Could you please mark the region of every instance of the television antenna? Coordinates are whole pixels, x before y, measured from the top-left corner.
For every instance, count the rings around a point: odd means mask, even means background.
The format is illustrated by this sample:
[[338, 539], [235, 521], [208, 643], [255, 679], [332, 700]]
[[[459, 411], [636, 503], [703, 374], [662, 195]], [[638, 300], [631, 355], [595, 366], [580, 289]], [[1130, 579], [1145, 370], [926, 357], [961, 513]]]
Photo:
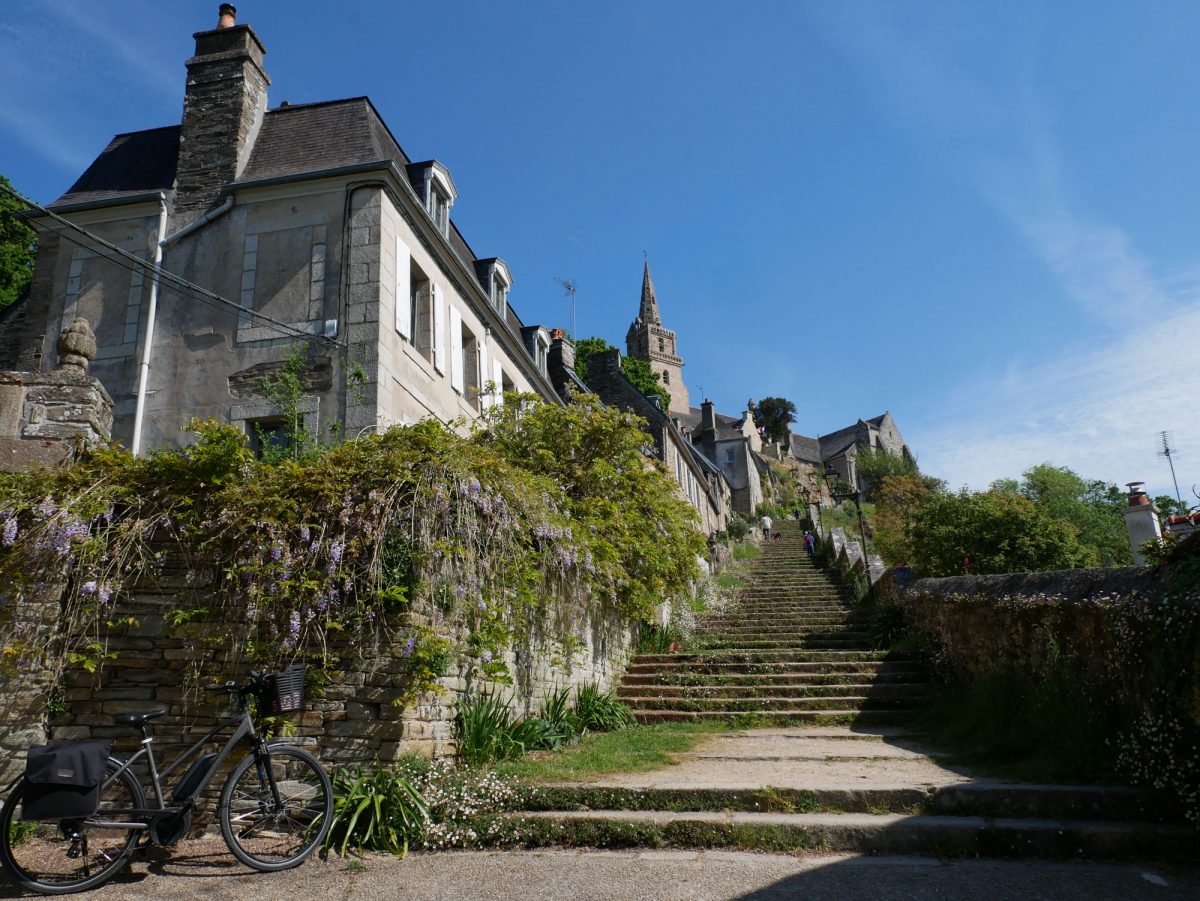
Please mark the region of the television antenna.
[[1168, 431], [1160, 431], [1160, 438], [1161, 447], [1157, 455], [1166, 457], [1169, 464], [1172, 475], [1177, 500], [1182, 506], [1182, 500], [1173, 464], [1173, 455], [1176, 451], [1170, 445], [1172, 437]]
[[571, 336], [572, 340], [578, 340], [578, 336], [576, 330], [576, 301], [577, 283], [573, 280], [560, 277], [553, 278], [558, 284], [564, 288], [564, 296], [570, 296], [571, 300]]

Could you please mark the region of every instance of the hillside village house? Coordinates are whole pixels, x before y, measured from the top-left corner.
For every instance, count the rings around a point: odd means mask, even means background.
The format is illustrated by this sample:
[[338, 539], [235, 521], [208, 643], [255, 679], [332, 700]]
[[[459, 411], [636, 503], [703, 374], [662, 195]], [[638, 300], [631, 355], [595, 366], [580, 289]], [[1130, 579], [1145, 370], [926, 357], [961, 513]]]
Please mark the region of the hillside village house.
[[[515, 280], [502, 258], [477, 256], [449, 216], [459, 195], [450, 172], [439, 161], [410, 161], [367, 97], [268, 109], [264, 46], [252, 28], [236, 24], [236, 9], [224, 3], [218, 28], [195, 34], [195, 55], [189, 60], [181, 124], [118, 135], [51, 210], [149, 263], [161, 256], [162, 268], [243, 309], [166, 279], [156, 287], [150, 272], [42, 216], [41, 239], [32, 290], [0, 323], [0, 369], [49, 371], [57, 364], [55, 342], [62, 328], [80, 316], [92, 323], [98, 347], [90, 368], [114, 400], [113, 438], [140, 450], [185, 442], [179, 427], [191, 415], [241, 424], [251, 436], [277, 428], [280, 409], [262, 394], [263, 376], [278, 368], [295, 348], [306, 348], [304, 412], [306, 429], [325, 437], [339, 430], [350, 435], [433, 416], [444, 422], [478, 415], [494, 398], [485, 387], [530, 392], [552, 403], [560, 402], [546, 375], [549, 331], [522, 323], [508, 300]], [[139, 393], [145, 410], [138, 423]], [[361, 371], [361, 385], [347, 376]]]

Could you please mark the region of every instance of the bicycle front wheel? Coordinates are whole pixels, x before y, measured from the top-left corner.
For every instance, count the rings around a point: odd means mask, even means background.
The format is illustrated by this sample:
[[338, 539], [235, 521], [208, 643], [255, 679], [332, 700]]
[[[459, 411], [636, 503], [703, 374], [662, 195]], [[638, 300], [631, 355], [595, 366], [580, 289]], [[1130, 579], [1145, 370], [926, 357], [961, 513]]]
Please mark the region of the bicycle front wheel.
[[[144, 809], [146, 805], [143, 791], [133, 774], [127, 769], [114, 778], [123, 762], [109, 757], [98, 812], [90, 818], [58, 821], [25, 821], [22, 815], [27, 784], [23, 781], [13, 790], [0, 813], [0, 861], [23, 887], [44, 894], [64, 894], [84, 891], [100, 885], [117, 875], [125, 865], [141, 831], [136, 828], [121, 828], [120, 823], [128, 820], [132, 827], [136, 822], [131, 814], [106, 813], [106, 811]], [[97, 821], [106, 821], [114, 825], [98, 826]]]
[[[316, 758], [301, 748], [276, 744], [262, 753], [254, 752], [238, 763], [223, 788], [218, 810], [218, 817], [223, 836], [231, 852], [246, 865], [261, 871], [283, 870], [300, 864], [323, 842], [330, 827], [333, 810], [333, 792], [330, 778]], [[267, 768], [273, 776], [278, 795], [276, 801]]]

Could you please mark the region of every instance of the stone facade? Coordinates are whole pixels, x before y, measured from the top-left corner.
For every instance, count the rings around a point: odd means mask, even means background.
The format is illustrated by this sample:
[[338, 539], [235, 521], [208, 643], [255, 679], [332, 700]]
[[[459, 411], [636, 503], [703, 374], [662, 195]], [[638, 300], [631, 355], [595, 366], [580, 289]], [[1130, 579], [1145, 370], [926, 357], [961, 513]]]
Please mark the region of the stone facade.
[[[168, 614], [193, 605], [204, 584], [187, 581], [184, 567], [168, 564], [153, 582], [145, 582], [114, 606], [113, 622], [129, 623], [109, 629], [105, 637], [111, 657], [96, 674], [72, 668], [63, 675], [62, 714], [47, 716], [47, 700], [58, 675], [49, 668], [26, 665], [19, 673], [0, 674], [0, 689], [9, 701], [0, 713], [0, 772], [16, 772], [27, 745], [52, 740], [112, 738], [122, 750], [136, 749], [137, 732], [112, 723], [116, 714], [166, 708], [167, 714], [155, 720], [160, 762], [185, 747], [184, 730], [196, 734], [215, 725], [224, 711], [223, 697], [187, 690], [187, 672], [200, 663], [230, 665], [230, 649], [215, 654], [198, 640], [213, 624], [196, 621], [171, 629]], [[440, 688], [403, 707], [392, 703], [405, 692], [404, 621], [391, 624], [400, 637], [360, 656], [355, 648], [344, 648], [346, 663], [319, 697], [307, 697], [305, 712], [295, 720], [297, 740], [310, 746], [328, 765], [386, 762], [410, 751], [430, 756], [452, 756], [454, 703], [464, 692], [484, 687], [468, 663], [442, 679]], [[635, 627], [615, 612], [580, 596], [559, 604], [545, 633], [507, 655], [513, 686], [493, 686], [510, 695], [521, 717], [538, 712], [547, 693], [556, 688], [597, 682], [605, 691], [617, 683], [634, 648]], [[27, 608], [52, 619], [58, 615], [60, 586], [47, 587], [45, 609]], [[431, 624], [431, 617], [410, 613], [410, 623]], [[553, 636], [566, 634], [575, 638], [568, 649]]]
[[[502, 260], [477, 258], [448, 215], [456, 193], [443, 165], [411, 162], [367, 98], [267, 109], [263, 43], [244, 25], [199, 32], [190, 61], [182, 124], [117, 136], [70, 190], [49, 208], [129, 255], [125, 256], [44, 216], [32, 218], [41, 239], [32, 289], [0, 318], [0, 368], [45, 372], [58, 362], [50, 337], [79, 316], [91, 321], [98, 345], [91, 371], [113, 399], [113, 438], [130, 446], [137, 407], [140, 359], [152, 340], [140, 447], [178, 446], [191, 440], [180, 428], [191, 416], [241, 424], [250, 435], [278, 424], [280, 411], [248, 375], [275, 367], [299, 350], [309, 369], [325, 373], [299, 401], [307, 430], [325, 440], [433, 417], [445, 423], [478, 416], [494, 399], [485, 386], [529, 393], [561, 403], [546, 375], [546, 357], [536, 358], [523, 341], [526, 327], [506, 299], [513, 280]], [[155, 281], [151, 265], [160, 249], [162, 270], [153, 325], [148, 314]]]

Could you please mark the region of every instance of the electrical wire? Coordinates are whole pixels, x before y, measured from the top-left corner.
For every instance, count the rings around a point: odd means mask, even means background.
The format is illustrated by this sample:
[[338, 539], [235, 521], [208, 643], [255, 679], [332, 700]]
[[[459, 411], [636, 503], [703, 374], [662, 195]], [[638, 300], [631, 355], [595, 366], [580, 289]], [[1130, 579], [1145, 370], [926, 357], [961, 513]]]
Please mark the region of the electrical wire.
[[[316, 334], [298, 329], [292, 325], [245, 306], [211, 291], [113, 244], [73, 222], [25, 197], [10, 187], [0, 184], [0, 191], [64, 226], [56, 229], [43, 222], [31, 222], [14, 211], [4, 211], [16, 216], [32, 226], [57, 235], [75, 245], [91, 251], [113, 264], [129, 271], [158, 275], [161, 282], [172, 284], [176, 293], [201, 302], [213, 309], [219, 309], [218, 305], [246, 314], [282, 332], [281, 337], [293, 337], [319, 341], [334, 347], [347, 347], [345, 343], [321, 334]], [[78, 233], [86, 239], [116, 254], [116, 257], [101, 253], [78, 238], [73, 237], [69, 232]]]

